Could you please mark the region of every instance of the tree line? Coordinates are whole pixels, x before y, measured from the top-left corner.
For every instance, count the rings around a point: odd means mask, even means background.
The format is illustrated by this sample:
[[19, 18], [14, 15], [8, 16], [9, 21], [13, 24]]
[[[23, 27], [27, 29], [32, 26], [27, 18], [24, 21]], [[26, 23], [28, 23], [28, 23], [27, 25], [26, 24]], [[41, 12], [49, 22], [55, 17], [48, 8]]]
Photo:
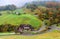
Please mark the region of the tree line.
[[14, 10], [18, 8], [16, 6], [12, 4], [12, 5], [0, 6], [0, 11], [10, 10]]
[[43, 21], [46, 20], [47, 24], [46, 22], [46, 25], [50, 26], [54, 24], [58, 24], [56, 25], [60, 24], [60, 4], [59, 6], [60, 3], [54, 2], [50, 2], [48, 3], [49, 2], [45, 3], [45, 6], [39, 6], [41, 5], [37, 6], [38, 4], [39, 3], [33, 4], [35, 3], [29, 4], [27, 5], [25, 9], [24, 9], [26, 13], [27, 13], [27, 12], [37, 16], [39, 19]]

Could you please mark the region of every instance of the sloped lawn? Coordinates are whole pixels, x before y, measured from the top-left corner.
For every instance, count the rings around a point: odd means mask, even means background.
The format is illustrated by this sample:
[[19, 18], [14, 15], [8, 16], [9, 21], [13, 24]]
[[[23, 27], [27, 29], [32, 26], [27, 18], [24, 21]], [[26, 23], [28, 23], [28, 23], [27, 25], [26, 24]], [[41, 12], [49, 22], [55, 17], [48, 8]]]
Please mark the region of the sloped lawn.
[[7, 24], [16, 25], [25, 24], [29, 24], [36, 28], [38, 28], [42, 25], [42, 21], [37, 18], [37, 17], [27, 14], [19, 15], [15, 15], [12, 14], [8, 15], [4, 15], [0, 16], [0, 25], [3, 24]]

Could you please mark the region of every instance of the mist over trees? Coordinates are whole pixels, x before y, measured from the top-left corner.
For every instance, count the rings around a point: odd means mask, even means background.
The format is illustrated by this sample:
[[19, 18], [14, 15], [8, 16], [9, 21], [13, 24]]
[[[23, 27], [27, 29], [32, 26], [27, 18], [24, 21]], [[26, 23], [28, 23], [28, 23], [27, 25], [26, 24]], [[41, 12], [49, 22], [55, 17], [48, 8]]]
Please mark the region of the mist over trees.
[[54, 8], [52, 7], [56, 8], [60, 7], [60, 2], [56, 1], [34, 1], [30, 3], [26, 3], [26, 5], [32, 5], [39, 6], [43, 6], [49, 8]]
[[5, 6], [0, 6], [0, 11], [11, 10], [16, 10], [18, 8], [14, 5], [7, 5]]

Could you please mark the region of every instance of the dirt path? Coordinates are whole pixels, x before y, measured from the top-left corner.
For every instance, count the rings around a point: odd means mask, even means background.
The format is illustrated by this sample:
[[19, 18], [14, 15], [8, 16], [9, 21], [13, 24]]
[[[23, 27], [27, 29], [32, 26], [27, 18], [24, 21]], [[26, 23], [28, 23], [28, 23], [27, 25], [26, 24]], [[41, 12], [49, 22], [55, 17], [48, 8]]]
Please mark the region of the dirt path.
[[[43, 34], [43, 33], [52, 32], [53, 30], [59, 30], [60, 31], [60, 28], [55, 25], [50, 26], [51, 29], [45, 31], [43, 31], [44, 30], [46, 29], [46, 25], [44, 24], [44, 21], [42, 27], [40, 27], [40, 29], [38, 31], [31, 31], [39, 34]], [[28, 36], [36, 35], [36, 34], [32, 34], [30, 32], [26, 32], [22, 34], [21, 35], [28, 35]], [[0, 34], [0, 37], [1, 35], [15, 35], [15, 33], [2, 33]], [[42, 31], [43, 31], [43, 32]], [[20, 34], [19, 35], [20, 35]]]

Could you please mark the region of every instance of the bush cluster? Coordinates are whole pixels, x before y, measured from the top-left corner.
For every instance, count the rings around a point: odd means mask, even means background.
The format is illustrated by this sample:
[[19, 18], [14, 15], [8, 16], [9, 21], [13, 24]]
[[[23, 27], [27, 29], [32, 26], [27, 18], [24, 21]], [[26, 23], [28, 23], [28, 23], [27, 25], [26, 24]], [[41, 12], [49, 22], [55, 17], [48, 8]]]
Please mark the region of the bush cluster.
[[15, 25], [7, 24], [4, 24], [0, 25], [0, 32], [13, 32], [15, 30], [16, 26]]

